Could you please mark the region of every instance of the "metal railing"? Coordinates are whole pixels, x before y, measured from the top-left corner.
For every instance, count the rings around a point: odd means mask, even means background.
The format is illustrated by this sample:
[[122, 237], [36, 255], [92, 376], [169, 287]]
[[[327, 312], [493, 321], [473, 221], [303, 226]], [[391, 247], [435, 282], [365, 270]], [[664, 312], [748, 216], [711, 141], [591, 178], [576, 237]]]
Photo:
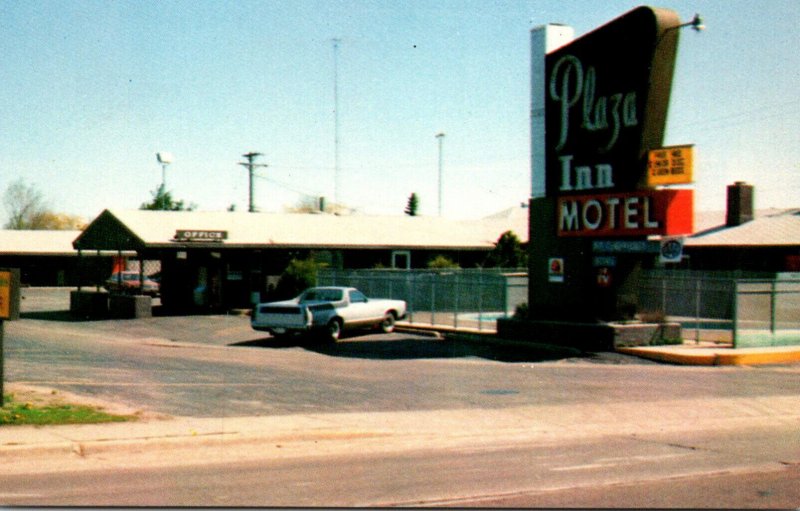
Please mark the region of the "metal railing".
[[326, 269], [318, 271], [317, 285], [343, 285], [355, 287], [372, 297], [401, 299], [406, 301], [408, 308], [406, 321], [410, 324], [438, 326], [459, 329], [491, 332], [496, 330], [496, 319], [512, 316], [517, 305], [527, 302], [527, 273], [519, 270], [480, 269], [414, 270], [345, 270]]

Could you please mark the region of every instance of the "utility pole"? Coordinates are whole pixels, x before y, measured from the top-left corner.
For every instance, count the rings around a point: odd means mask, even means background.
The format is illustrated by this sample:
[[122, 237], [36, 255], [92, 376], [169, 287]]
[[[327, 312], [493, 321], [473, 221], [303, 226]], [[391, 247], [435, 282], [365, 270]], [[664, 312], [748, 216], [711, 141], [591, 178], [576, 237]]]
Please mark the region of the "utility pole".
[[268, 164], [258, 164], [254, 163], [255, 158], [262, 155], [262, 153], [254, 152], [250, 152], [242, 156], [247, 159], [247, 162], [238, 162], [238, 164], [248, 168], [249, 174], [249, 204], [248, 211], [252, 213], [256, 211], [254, 204], [254, 169], [257, 167], [268, 167]]
[[436, 135], [436, 139], [438, 140], [438, 177], [439, 181], [438, 186], [438, 214], [441, 218], [442, 214], [442, 199], [443, 177], [443, 157], [442, 153], [443, 145], [443, 140], [445, 136], [445, 133], [441, 132]]
[[334, 60], [334, 147], [334, 203], [339, 205], [339, 176], [340, 172], [339, 165], [339, 103], [338, 80], [338, 52], [340, 40], [339, 38], [332, 39]]

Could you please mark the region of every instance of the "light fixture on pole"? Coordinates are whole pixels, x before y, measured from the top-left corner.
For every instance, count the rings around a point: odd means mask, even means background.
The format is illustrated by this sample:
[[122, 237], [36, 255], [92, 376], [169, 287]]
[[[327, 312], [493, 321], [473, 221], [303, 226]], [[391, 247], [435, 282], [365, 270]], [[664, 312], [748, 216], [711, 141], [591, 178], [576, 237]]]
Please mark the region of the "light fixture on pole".
[[165, 178], [167, 166], [173, 162], [173, 157], [172, 153], [168, 152], [158, 152], [156, 155], [158, 161], [162, 168], [162, 181], [161, 186], [165, 191], [166, 187]]
[[438, 215], [442, 217], [442, 200], [443, 178], [443, 140], [445, 136], [445, 133], [441, 132], [434, 137], [438, 140]]
[[691, 26], [695, 31], [700, 32], [706, 28], [700, 15], [696, 13], [691, 21], [679, 26]]
[[706, 26], [704, 25], [702, 17], [696, 13], [691, 21], [670, 27], [664, 30], [656, 41], [655, 45], [656, 49], [660, 43], [665, 36], [669, 33], [680, 29], [686, 27], [691, 27], [694, 31], [699, 32], [705, 30]]
[[255, 212], [254, 197], [254, 169], [257, 167], [267, 167], [267, 164], [258, 164], [254, 163], [255, 158], [262, 155], [262, 153], [254, 152], [250, 152], [243, 155], [249, 161], [245, 162], [239, 162], [238, 164], [248, 168], [249, 174], [249, 203], [248, 212]]

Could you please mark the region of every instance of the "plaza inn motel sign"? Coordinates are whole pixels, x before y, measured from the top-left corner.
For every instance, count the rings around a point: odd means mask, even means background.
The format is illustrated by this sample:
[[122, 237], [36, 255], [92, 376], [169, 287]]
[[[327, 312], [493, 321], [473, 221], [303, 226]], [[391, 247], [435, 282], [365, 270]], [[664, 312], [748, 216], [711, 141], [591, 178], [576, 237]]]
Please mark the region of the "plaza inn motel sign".
[[[645, 254], [641, 250], [614, 252], [614, 245], [648, 247], [648, 235], [672, 236], [692, 233], [693, 190], [655, 186], [648, 169], [648, 155], [662, 146], [680, 25], [675, 11], [642, 6], [571, 42], [571, 28], [554, 24], [532, 30], [532, 196], [530, 207], [529, 309], [531, 321], [604, 322], [632, 318], [637, 311], [636, 282]], [[668, 154], [690, 157], [692, 147], [684, 146]], [[669, 181], [670, 185], [691, 182], [690, 172]], [[611, 253], [599, 251], [598, 246], [611, 247]]]

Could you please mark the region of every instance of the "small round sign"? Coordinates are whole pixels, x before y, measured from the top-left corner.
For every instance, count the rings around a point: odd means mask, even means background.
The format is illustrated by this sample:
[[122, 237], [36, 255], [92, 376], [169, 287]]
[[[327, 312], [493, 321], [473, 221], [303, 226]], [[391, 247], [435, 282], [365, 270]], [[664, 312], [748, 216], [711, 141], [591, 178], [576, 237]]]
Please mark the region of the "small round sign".
[[661, 249], [661, 253], [662, 257], [666, 260], [677, 260], [681, 257], [682, 251], [682, 243], [678, 240], [668, 240], [662, 245]]

